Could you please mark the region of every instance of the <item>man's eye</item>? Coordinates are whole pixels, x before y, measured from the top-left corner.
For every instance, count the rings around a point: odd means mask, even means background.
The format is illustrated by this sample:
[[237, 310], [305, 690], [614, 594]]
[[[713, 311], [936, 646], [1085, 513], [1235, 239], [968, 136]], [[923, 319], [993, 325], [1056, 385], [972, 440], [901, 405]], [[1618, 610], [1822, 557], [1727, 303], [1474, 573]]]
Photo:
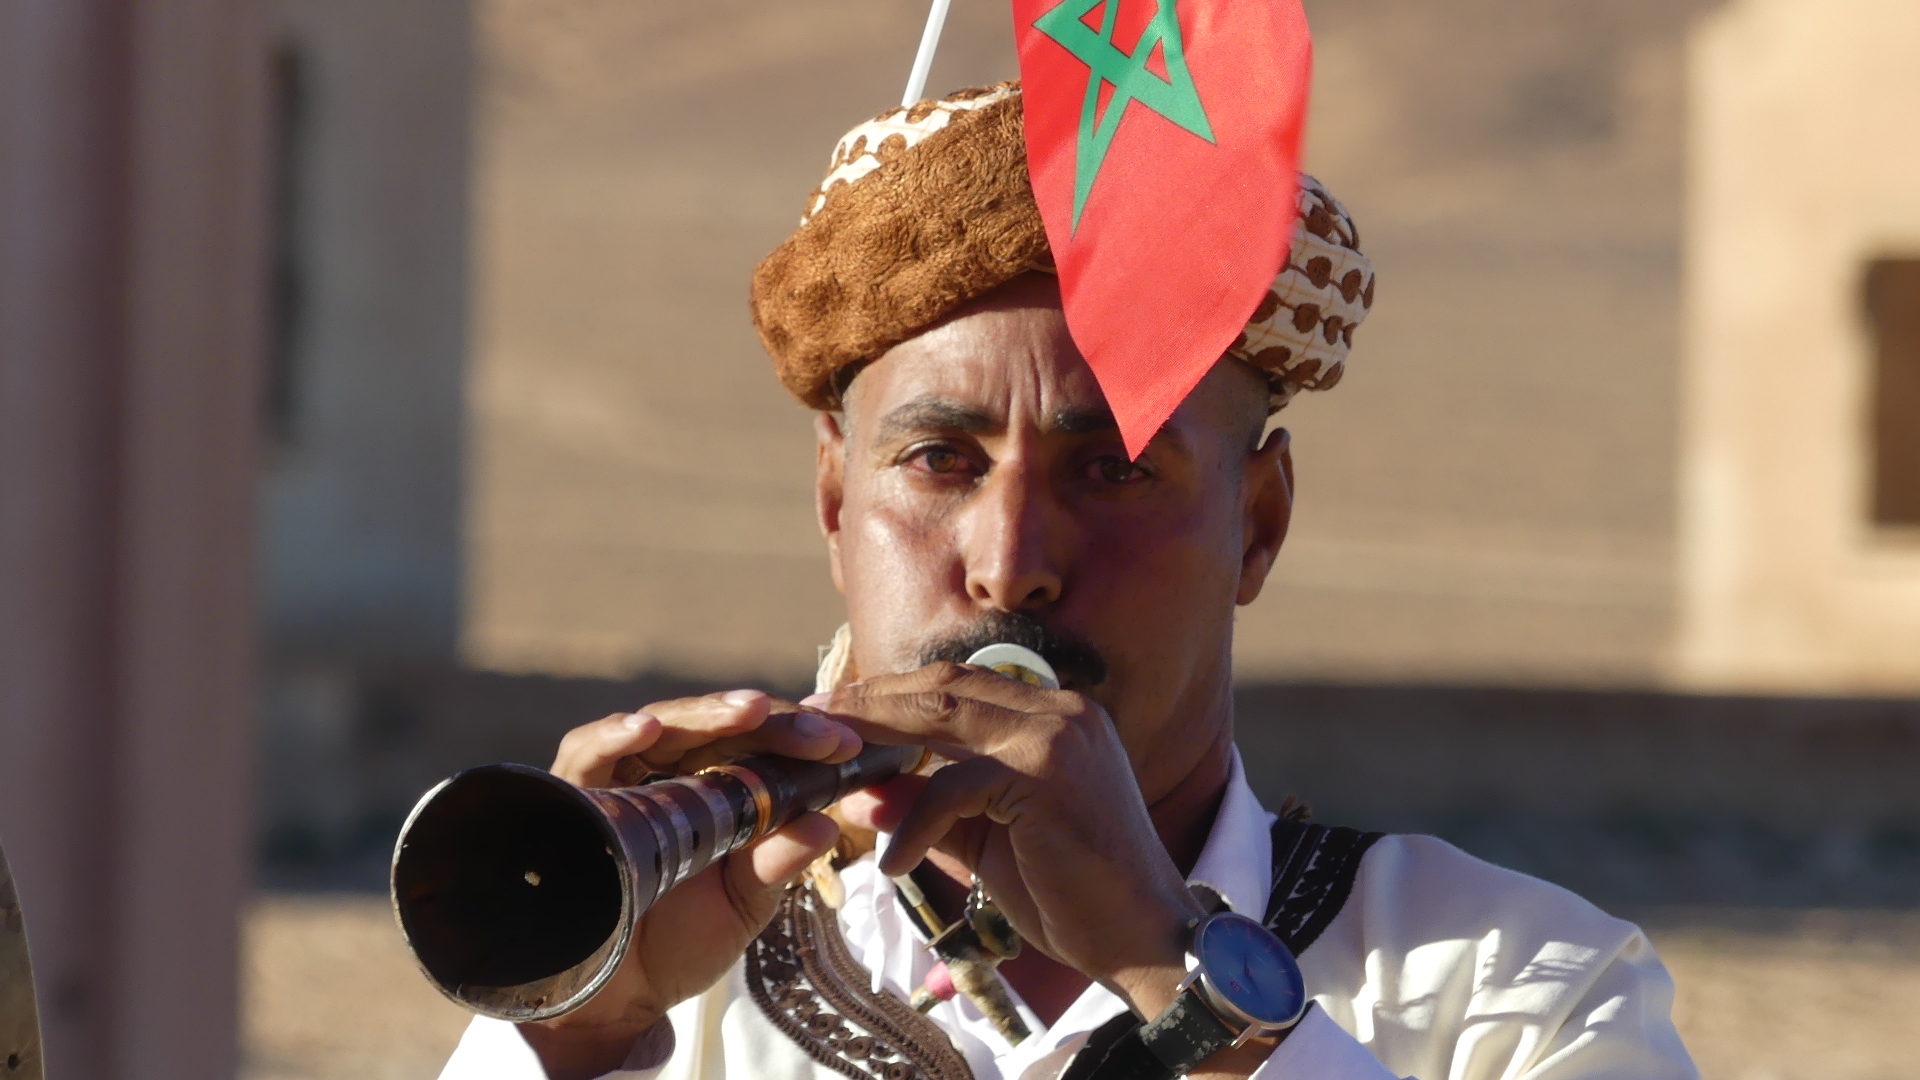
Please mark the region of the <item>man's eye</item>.
[[958, 453], [950, 449], [935, 447], [923, 451], [922, 460], [927, 470], [937, 473], [951, 473], [961, 466], [962, 458]]
[[1100, 478], [1107, 483], [1119, 485], [1131, 483], [1145, 478], [1147, 474], [1137, 466], [1123, 457], [1107, 456], [1098, 459], [1094, 464]]
[[963, 477], [977, 474], [980, 470], [973, 460], [961, 449], [948, 445], [936, 445], [920, 447], [910, 453], [904, 463], [914, 469], [945, 477]]

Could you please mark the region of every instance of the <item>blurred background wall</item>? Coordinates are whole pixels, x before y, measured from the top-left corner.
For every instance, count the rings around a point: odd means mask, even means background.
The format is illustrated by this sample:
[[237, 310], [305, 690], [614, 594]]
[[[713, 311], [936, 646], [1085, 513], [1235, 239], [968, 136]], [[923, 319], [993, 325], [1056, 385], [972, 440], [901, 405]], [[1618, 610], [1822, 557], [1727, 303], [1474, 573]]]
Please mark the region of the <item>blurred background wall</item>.
[[1920, 331], [1920, 152], [1911, 136], [1920, 72], [1904, 59], [1920, 34], [1920, 11], [1908, 4], [1851, 0], [1836, 7], [1750, 0], [1704, 28], [1694, 44], [1688, 89], [1694, 123], [1689, 147], [1686, 406], [1682, 452], [1682, 622], [1675, 653], [1675, 674], [1692, 685], [1822, 693], [1912, 692], [1920, 678]]
[[[1468, 1], [1432, 5], [1368, 1], [1314, 5], [1319, 63], [1308, 163], [1355, 211], [1393, 293], [1366, 327], [1356, 391], [1290, 409], [1302, 479], [1299, 516], [1274, 589], [1241, 623], [1239, 666], [1244, 677], [1650, 685], [1662, 682], [1673, 637], [1686, 46], [1697, 4]], [[745, 272], [789, 231], [837, 133], [890, 103], [922, 14], [919, 3], [707, 4], [698, 9], [556, 0], [515, 0], [487, 8], [484, 130], [476, 159], [479, 305], [473, 348], [474, 459], [466, 655], [488, 669], [611, 675], [656, 669], [798, 678], [838, 618], [811, 516], [808, 417], [781, 393], [744, 317]], [[998, 4], [956, 10], [931, 84], [939, 88], [1014, 76], [1011, 36]]]
[[[1301, 480], [1294, 529], [1268, 592], [1239, 621], [1243, 745], [1271, 793], [1295, 790], [1356, 823], [1436, 830], [1509, 862], [1624, 901], [1920, 898], [1920, 806], [1908, 799], [1920, 657], [1897, 628], [1918, 625], [1920, 456], [1905, 420], [1920, 401], [1920, 303], [1902, 229], [1919, 212], [1903, 140], [1873, 139], [1920, 99], [1920, 85], [1893, 60], [1914, 17], [1859, 0], [1820, 10], [1791, 1], [1349, 0], [1309, 4], [1318, 50], [1307, 165], [1351, 206], [1384, 281], [1347, 382], [1287, 410]], [[596, 0], [428, 0], [406, 7], [276, 0], [282, 173], [276, 432], [262, 503], [269, 654], [263, 829], [273, 866], [361, 864], [369, 881], [411, 796], [449, 768], [499, 757], [543, 763], [561, 730], [606, 712], [732, 683], [801, 686], [840, 615], [812, 518], [810, 417], [779, 390], [746, 316], [747, 273], [789, 231], [837, 133], [893, 101], [925, 13], [918, 0], [722, 1], [691, 7]], [[986, 3], [956, 6], [930, 84], [955, 87], [1016, 74], [1004, 11]], [[1739, 873], [1667, 874], [1708, 850]], [[1587, 847], [1543, 842], [1572, 829]]]
[[470, 284], [474, 23], [467, 0], [277, 0], [268, 6], [262, 59], [267, 72], [274, 185], [269, 318], [261, 411], [264, 460], [259, 485], [259, 619], [267, 663], [261, 691], [265, 760], [258, 807], [271, 857], [297, 862], [386, 841], [368, 830], [388, 818], [399, 792], [372, 793], [358, 756], [406, 727], [406, 717], [369, 699], [364, 673], [392, 663], [444, 670], [457, 662], [461, 615]]

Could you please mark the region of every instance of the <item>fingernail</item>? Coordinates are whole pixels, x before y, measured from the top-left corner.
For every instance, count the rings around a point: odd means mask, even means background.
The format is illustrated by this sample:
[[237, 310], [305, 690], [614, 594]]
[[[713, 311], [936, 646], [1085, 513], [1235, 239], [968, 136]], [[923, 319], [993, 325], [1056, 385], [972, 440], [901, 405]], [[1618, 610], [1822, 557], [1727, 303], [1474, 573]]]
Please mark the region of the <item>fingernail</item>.
[[631, 730], [638, 730], [646, 722], [655, 718], [650, 713], [636, 712], [627, 715], [623, 721], [623, 726]]
[[813, 713], [802, 712], [795, 714], [794, 728], [809, 739], [819, 739], [835, 734], [838, 725], [823, 717]]
[[749, 705], [766, 697], [765, 693], [758, 690], [744, 689], [728, 692], [722, 696], [722, 700], [730, 705], [741, 706]]
[[799, 704], [812, 707], [822, 707], [832, 699], [832, 692], [824, 692], [810, 695], [802, 699]]
[[900, 865], [903, 853], [895, 851], [896, 845], [891, 837], [887, 837], [883, 847], [881, 856], [878, 862], [878, 867], [884, 875], [897, 876], [907, 873], [912, 870], [917, 863]]

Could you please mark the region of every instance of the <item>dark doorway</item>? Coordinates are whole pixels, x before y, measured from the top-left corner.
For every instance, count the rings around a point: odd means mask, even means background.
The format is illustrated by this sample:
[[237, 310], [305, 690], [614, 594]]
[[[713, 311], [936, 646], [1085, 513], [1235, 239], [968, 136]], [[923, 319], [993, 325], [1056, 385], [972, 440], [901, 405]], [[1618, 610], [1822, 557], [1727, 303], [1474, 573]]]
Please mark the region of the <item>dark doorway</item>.
[[1872, 520], [1880, 525], [1920, 525], [1920, 258], [1878, 259], [1869, 264], [1865, 282], [1866, 304], [1876, 343], [1872, 409]]

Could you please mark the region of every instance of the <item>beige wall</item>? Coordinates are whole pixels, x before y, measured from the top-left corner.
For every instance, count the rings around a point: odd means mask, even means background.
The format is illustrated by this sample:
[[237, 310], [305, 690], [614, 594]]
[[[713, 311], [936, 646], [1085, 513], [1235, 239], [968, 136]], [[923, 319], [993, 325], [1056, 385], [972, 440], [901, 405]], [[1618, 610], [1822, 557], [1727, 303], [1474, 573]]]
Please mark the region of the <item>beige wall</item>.
[[1920, 252], [1920, 63], [1920, 8], [1906, 0], [1740, 0], [1703, 27], [1690, 57], [1691, 132], [1687, 275], [1687, 368], [1682, 449], [1681, 630], [1671, 671], [1676, 682], [1695, 687], [1820, 692], [1909, 692], [1920, 687], [1920, 538], [1869, 525], [1867, 444], [1871, 366], [1861, 284], [1868, 259]]
[[1241, 618], [1242, 676], [1598, 685], [1654, 683], [1672, 625], [1673, 433], [1677, 358], [1683, 44], [1699, 3], [1461, 0], [1443, 5], [1387, 0], [1309, 4], [1317, 39], [1317, 74], [1307, 162], [1353, 210], [1380, 273], [1379, 297], [1339, 389], [1289, 408], [1301, 478], [1295, 529], [1276, 571], [1278, 586]]
[[[793, 677], [808, 672], [839, 617], [811, 512], [811, 419], [780, 390], [746, 318], [750, 267], [791, 229], [840, 132], [898, 100], [926, 9], [918, 0], [816, 0], [778, 5], [732, 0], [681, 6], [576, 0], [490, 0], [483, 11], [483, 103], [478, 135], [476, 301], [467, 653], [480, 664], [505, 669], [603, 674], [664, 667], [696, 674]], [[994, 54], [1003, 15], [998, 5], [957, 4], [934, 86], [1011, 74], [1010, 58]]]
[[[1671, 635], [1684, 38], [1696, 3], [1558, 0], [1349, 0], [1312, 3], [1320, 59], [1308, 162], [1354, 210], [1381, 277], [1380, 297], [1342, 387], [1289, 409], [1302, 477], [1295, 533], [1269, 593], [1241, 619], [1239, 662], [1243, 676], [1624, 684], [1655, 682]], [[466, 654], [481, 665], [507, 669], [611, 674], [658, 667], [725, 676], [804, 673], [839, 616], [811, 517], [809, 417], [780, 392], [746, 319], [749, 269], [789, 231], [839, 132], [896, 100], [926, 9], [922, 0], [819, 0], [775, 6], [735, 0], [680, 7], [580, 0], [487, 0], [482, 21], [484, 95], [478, 122], [476, 281]], [[1014, 73], [1004, 5], [958, 5], [930, 85], [937, 90]]]

